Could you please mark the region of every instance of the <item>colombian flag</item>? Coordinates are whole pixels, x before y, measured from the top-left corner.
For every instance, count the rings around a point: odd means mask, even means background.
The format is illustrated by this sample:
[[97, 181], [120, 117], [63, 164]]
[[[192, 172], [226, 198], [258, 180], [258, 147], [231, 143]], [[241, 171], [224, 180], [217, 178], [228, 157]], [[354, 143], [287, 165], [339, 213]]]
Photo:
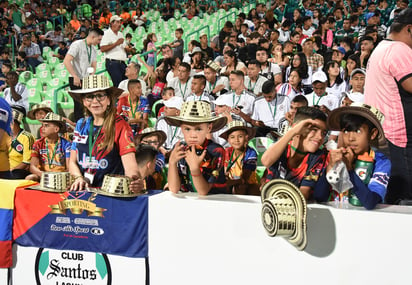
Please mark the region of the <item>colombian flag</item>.
[[33, 182], [24, 180], [8, 180], [0, 179], [0, 268], [7, 268], [12, 266], [12, 229], [13, 219], [14, 199], [15, 191], [17, 187], [23, 187], [34, 184]]

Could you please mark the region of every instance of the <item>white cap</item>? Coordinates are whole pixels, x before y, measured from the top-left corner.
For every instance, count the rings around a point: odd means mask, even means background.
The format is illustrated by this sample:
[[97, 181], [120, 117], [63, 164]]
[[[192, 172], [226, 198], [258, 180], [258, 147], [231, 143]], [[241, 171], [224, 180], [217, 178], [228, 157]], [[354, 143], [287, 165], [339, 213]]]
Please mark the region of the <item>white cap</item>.
[[183, 103], [183, 99], [182, 98], [177, 96], [174, 96], [169, 99], [163, 102], [164, 105], [169, 108], [175, 108], [179, 110], [181, 110], [181, 107]]
[[327, 81], [327, 77], [326, 74], [322, 71], [319, 71], [315, 72], [312, 76], [312, 83], [313, 83], [317, 81], [324, 83], [328, 82]]
[[364, 96], [365, 98], [364, 94], [363, 94], [359, 92], [346, 92], [345, 94], [349, 99], [355, 103], [364, 103], [364, 98], [365, 100]]
[[215, 100], [211, 102], [217, 106], [228, 106], [232, 108], [233, 108], [233, 101], [230, 96], [224, 95], [220, 96]]
[[352, 79], [352, 77], [356, 74], [360, 73], [364, 75], [365, 77], [366, 75], [366, 71], [363, 69], [361, 68], [357, 68], [353, 70], [350, 75], [350, 79]]
[[112, 23], [114, 21], [123, 21], [123, 20], [120, 16], [116, 15], [113, 15], [110, 19], [110, 23]]

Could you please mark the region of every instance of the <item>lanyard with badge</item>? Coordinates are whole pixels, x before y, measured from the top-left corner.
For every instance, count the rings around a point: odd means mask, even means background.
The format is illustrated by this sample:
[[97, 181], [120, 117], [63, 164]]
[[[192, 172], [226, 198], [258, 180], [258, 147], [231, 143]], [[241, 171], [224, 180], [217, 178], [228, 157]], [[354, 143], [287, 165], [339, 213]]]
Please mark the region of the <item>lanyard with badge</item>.
[[56, 153], [59, 141], [57, 140], [54, 147], [54, 150], [53, 150], [51, 158], [49, 156], [48, 142], [46, 138], [45, 142], [46, 141], [47, 160], [49, 168], [50, 169], [54, 168], [55, 165], [53, 165], [53, 161], [56, 155]]
[[235, 102], [235, 97], [237, 96], [235, 92], [233, 92], [233, 98], [232, 96], [233, 103], [233, 107], [237, 107], [237, 105], [238, 105], [241, 98], [241, 95], [242, 97], [244, 91], [242, 91], [242, 92], [238, 97], [238, 99], [236, 103]]
[[248, 84], [248, 89], [249, 91], [254, 93], [254, 90], [259, 78], [258, 78], [253, 86], [251, 86], [251, 82], [252, 82], [250, 78]]
[[322, 98], [322, 97], [326, 95], [326, 93], [324, 93], [320, 96], [319, 97], [315, 105], [315, 97], [317, 97], [317, 96], [314, 92], [313, 99], [313, 103], [312, 101], [313, 105], [314, 106], [318, 106], [319, 102]]
[[90, 182], [90, 184], [92, 184], [94, 179], [95, 174], [93, 173], [91, 173], [91, 168], [94, 166], [92, 162], [93, 154], [93, 150], [96, 142], [100, 134], [102, 127], [99, 128], [99, 131], [98, 131], [96, 136], [93, 136], [93, 120], [91, 120], [90, 123], [89, 130], [89, 134], [88, 139], [89, 139], [88, 143], [89, 147], [89, 158], [88, 169], [86, 173], [85, 174], [85, 178], [87, 178]]
[[182, 92], [181, 83], [179, 79], [179, 87], [181, 94], [181, 95], [184, 99], [184, 97], [187, 89], [188, 83], [187, 81], [185, 84], [184, 92]]
[[214, 90], [218, 80], [216, 76], [215, 80], [215, 84], [214, 82], [213, 87], [212, 85], [209, 81], [209, 88], [210, 90], [208, 91], [213, 92], [213, 90]]
[[272, 114], [274, 122], [275, 120], [277, 109], [277, 101], [278, 97], [276, 96], [275, 100], [275, 104], [273, 112], [272, 111], [271, 105], [270, 102], [267, 102], [271, 115]]
[[87, 43], [86, 39], [84, 40], [85, 42], [86, 50], [88, 58], [89, 68], [88, 66], [87, 71], [88, 75], [91, 75], [94, 71], [93, 67], [91, 67], [91, 60], [92, 52], [92, 48], [90, 45], [89, 49]]
[[235, 151], [233, 148], [233, 151], [229, 159], [228, 165], [226, 169], [226, 174], [229, 171], [239, 158], [239, 157], [243, 155], [243, 152], [238, 155], [233, 161], [232, 159]]
[[136, 103], [135, 109], [134, 107], [133, 109], [132, 102], [129, 94], [129, 103], [132, 116], [132, 118], [135, 118], [135, 114], [136, 114], [138, 109], [140, 100], [139, 99]]

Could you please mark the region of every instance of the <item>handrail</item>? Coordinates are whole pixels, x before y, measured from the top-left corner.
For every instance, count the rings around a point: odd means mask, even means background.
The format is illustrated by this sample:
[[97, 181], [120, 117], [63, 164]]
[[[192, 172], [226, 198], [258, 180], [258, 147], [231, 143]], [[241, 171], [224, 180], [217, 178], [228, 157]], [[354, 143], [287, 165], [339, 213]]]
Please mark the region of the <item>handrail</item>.
[[208, 45], [210, 41], [210, 29], [209, 25], [206, 25], [188, 34], [185, 39], [184, 44], [185, 45], [184, 48], [186, 52], [187, 50], [187, 48], [190, 37], [195, 34], [199, 37], [200, 35], [200, 31], [207, 29]]
[[229, 20], [229, 16], [230, 18], [233, 14], [235, 20], [236, 16], [236, 13], [233, 11], [224, 16], [218, 19], [218, 31], [220, 32], [222, 27], [221, 26], [221, 21], [226, 19]]

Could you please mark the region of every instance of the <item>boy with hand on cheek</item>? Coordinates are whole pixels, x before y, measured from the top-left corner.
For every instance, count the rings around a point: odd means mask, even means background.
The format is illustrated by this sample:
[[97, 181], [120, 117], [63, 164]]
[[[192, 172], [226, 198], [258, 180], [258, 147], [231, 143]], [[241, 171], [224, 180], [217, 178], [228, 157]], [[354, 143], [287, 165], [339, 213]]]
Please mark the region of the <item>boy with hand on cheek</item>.
[[326, 125], [327, 116], [317, 108], [311, 107], [300, 107], [297, 112], [292, 126], [276, 143], [271, 145], [263, 155], [261, 159], [262, 164], [268, 168], [267, 182], [273, 179], [280, 178], [290, 181], [298, 187], [306, 199], [316, 198], [316, 200], [327, 200], [329, 192], [322, 196], [320, 196], [313, 191], [321, 173], [326, 166], [327, 152], [323, 149], [319, 149], [323, 144], [327, 132]]
[[202, 101], [192, 101], [183, 103], [180, 116], [167, 116], [165, 119], [168, 124], [180, 127], [184, 137], [185, 143], [177, 142], [172, 151], [169, 158], [168, 185], [170, 191], [177, 194], [180, 190], [184, 192], [196, 192], [200, 195], [215, 194], [219, 193], [223, 194], [227, 193], [226, 186], [226, 181], [223, 169], [223, 163], [224, 151], [223, 147], [207, 139], [211, 132], [215, 132], [225, 126], [227, 119], [226, 117], [212, 117], [210, 103]]
[[[384, 118], [383, 114], [375, 108], [365, 104], [355, 103], [347, 107], [342, 107], [332, 111], [328, 119], [328, 126], [333, 130], [340, 130], [338, 149], [330, 151], [330, 161], [326, 170], [328, 173], [338, 161], [343, 161], [349, 173], [350, 180], [353, 186], [349, 194], [349, 202], [354, 205], [359, 206], [363, 206], [367, 209], [374, 209], [378, 203], [384, 202], [386, 192], [391, 170], [391, 162], [385, 155], [377, 150], [372, 149], [371, 145], [384, 146], [386, 142], [381, 124]], [[322, 178], [322, 183], [319, 183], [318, 187], [324, 187], [326, 178]]]

